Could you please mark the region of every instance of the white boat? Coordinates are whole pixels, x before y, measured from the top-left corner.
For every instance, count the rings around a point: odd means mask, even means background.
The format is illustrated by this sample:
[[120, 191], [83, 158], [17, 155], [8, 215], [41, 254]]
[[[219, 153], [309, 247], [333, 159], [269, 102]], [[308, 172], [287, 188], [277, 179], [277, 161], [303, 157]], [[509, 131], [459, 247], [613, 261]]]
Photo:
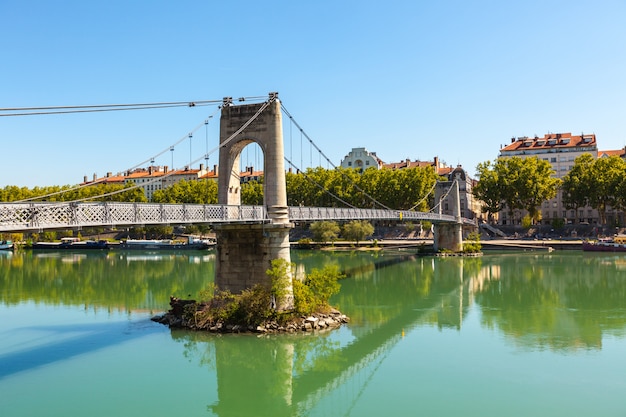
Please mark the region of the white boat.
[[1, 241], [0, 242], [0, 250], [13, 250], [14, 246], [13, 242], [9, 240], [3, 240]]
[[189, 237], [186, 242], [169, 240], [157, 240], [135, 239], [126, 239], [119, 244], [119, 249], [130, 250], [203, 250], [208, 249], [211, 245], [209, 242], [202, 240]]

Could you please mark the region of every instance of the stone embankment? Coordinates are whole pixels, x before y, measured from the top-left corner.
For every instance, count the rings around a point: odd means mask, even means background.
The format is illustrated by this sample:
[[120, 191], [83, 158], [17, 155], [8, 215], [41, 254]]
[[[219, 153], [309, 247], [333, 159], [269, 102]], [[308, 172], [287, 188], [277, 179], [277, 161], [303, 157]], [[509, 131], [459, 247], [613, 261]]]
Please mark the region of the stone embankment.
[[203, 325], [199, 325], [192, 319], [186, 318], [184, 314], [185, 306], [191, 304], [195, 304], [196, 300], [187, 300], [171, 297], [170, 302], [171, 309], [165, 314], [153, 317], [152, 320], [162, 324], [167, 325], [171, 328], [184, 329], [217, 333], [245, 333], [249, 332], [256, 333], [291, 333], [325, 331], [334, 329], [339, 327], [343, 324], [349, 322], [349, 318], [336, 309], [332, 309], [327, 313], [318, 313], [294, 318], [285, 323], [280, 323], [276, 321], [271, 321], [254, 325], [244, 325], [219, 322]]

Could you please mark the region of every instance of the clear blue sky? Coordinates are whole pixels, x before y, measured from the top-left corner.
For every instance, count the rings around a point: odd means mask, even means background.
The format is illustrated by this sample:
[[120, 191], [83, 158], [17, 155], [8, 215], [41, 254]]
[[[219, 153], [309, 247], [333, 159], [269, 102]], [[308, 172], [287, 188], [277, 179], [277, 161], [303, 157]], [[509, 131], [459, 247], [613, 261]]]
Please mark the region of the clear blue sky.
[[[478, 162], [496, 159], [499, 149], [514, 136], [542, 135], [549, 132], [596, 133], [600, 150], [617, 149], [626, 145], [626, 23], [625, 0], [438, 1], [207, 1], [118, 1], [60, 1], [0, 0], [0, 108], [212, 100], [228, 96], [265, 96], [273, 90], [304, 130], [336, 164], [354, 147], [365, 147], [387, 162], [409, 159], [431, 160], [436, 155], [451, 165], [462, 164], [472, 175]], [[0, 117], [1, 154], [0, 185], [38, 186], [80, 183], [85, 175], [124, 171], [175, 143], [215, 111], [215, 107], [185, 108], [46, 116]], [[207, 136], [213, 149], [217, 144], [218, 113], [207, 129], [198, 130], [190, 148], [186, 141], [173, 152], [177, 168], [203, 155]], [[299, 144], [300, 136], [285, 126], [285, 141]], [[154, 161], [161, 165], [172, 165], [170, 152]], [[308, 146], [303, 151], [306, 166], [310, 160]], [[300, 156], [299, 146], [286, 154]]]

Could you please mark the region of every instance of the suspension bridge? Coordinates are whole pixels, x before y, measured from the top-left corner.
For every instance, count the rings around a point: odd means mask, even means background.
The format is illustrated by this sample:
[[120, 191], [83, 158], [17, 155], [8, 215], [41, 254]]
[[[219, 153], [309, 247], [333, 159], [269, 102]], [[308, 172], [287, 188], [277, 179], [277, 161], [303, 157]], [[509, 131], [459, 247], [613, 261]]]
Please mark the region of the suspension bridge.
[[[92, 202], [81, 200], [59, 203], [26, 201], [11, 203], [0, 203], [0, 232], [27, 231], [98, 226], [113, 226], [191, 224], [211, 224], [216, 232], [217, 242], [216, 286], [236, 293], [260, 283], [266, 284], [268, 279], [265, 272], [273, 259], [290, 260], [289, 232], [295, 222], [331, 220], [374, 220], [429, 221], [435, 224], [434, 247], [438, 249], [462, 250], [462, 225], [475, 225], [474, 220], [461, 218], [458, 182], [445, 185], [453, 200], [452, 215], [393, 210], [375, 201], [383, 209], [303, 207], [288, 207], [285, 174], [285, 162], [294, 165], [285, 157], [283, 137], [282, 115], [284, 108], [276, 93], [271, 93], [262, 103], [234, 105], [231, 98], [224, 98], [221, 106], [219, 150], [218, 205]], [[241, 206], [241, 154], [248, 144], [256, 144], [262, 149], [264, 161], [263, 206]], [[288, 294], [282, 307], [289, 309], [294, 299]], [[307, 137], [322, 156], [322, 150]], [[202, 158], [208, 158], [208, 151]]]

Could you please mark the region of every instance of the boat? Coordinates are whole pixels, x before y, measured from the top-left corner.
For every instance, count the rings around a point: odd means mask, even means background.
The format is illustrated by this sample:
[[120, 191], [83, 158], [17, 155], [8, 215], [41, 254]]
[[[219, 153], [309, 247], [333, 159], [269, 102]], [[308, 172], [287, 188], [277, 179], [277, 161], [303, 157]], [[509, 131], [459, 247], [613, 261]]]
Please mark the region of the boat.
[[60, 242], [34, 242], [32, 245], [32, 249], [37, 250], [107, 250], [111, 248], [106, 240], [90, 240], [82, 241], [78, 238], [70, 237], [62, 238]]
[[9, 240], [3, 240], [1, 241], [0, 242], [0, 250], [13, 250], [14, 246], [13, 242]]
[[163, 240], [130, 239], [128, 239], [121, 241], [117, 248], [124, 250], [168, 250], [172, 251], [183, 250], [204, 250], [208, 249], [212, 246], [211, 242], [190, 237], [189, 237], [187, 241]]
[[583, 251], [608, 252], [626, 252], [626, 236], [620, 235], [612, 238], [600, 239], [596, 241], [584, 241], [582, 245]]

